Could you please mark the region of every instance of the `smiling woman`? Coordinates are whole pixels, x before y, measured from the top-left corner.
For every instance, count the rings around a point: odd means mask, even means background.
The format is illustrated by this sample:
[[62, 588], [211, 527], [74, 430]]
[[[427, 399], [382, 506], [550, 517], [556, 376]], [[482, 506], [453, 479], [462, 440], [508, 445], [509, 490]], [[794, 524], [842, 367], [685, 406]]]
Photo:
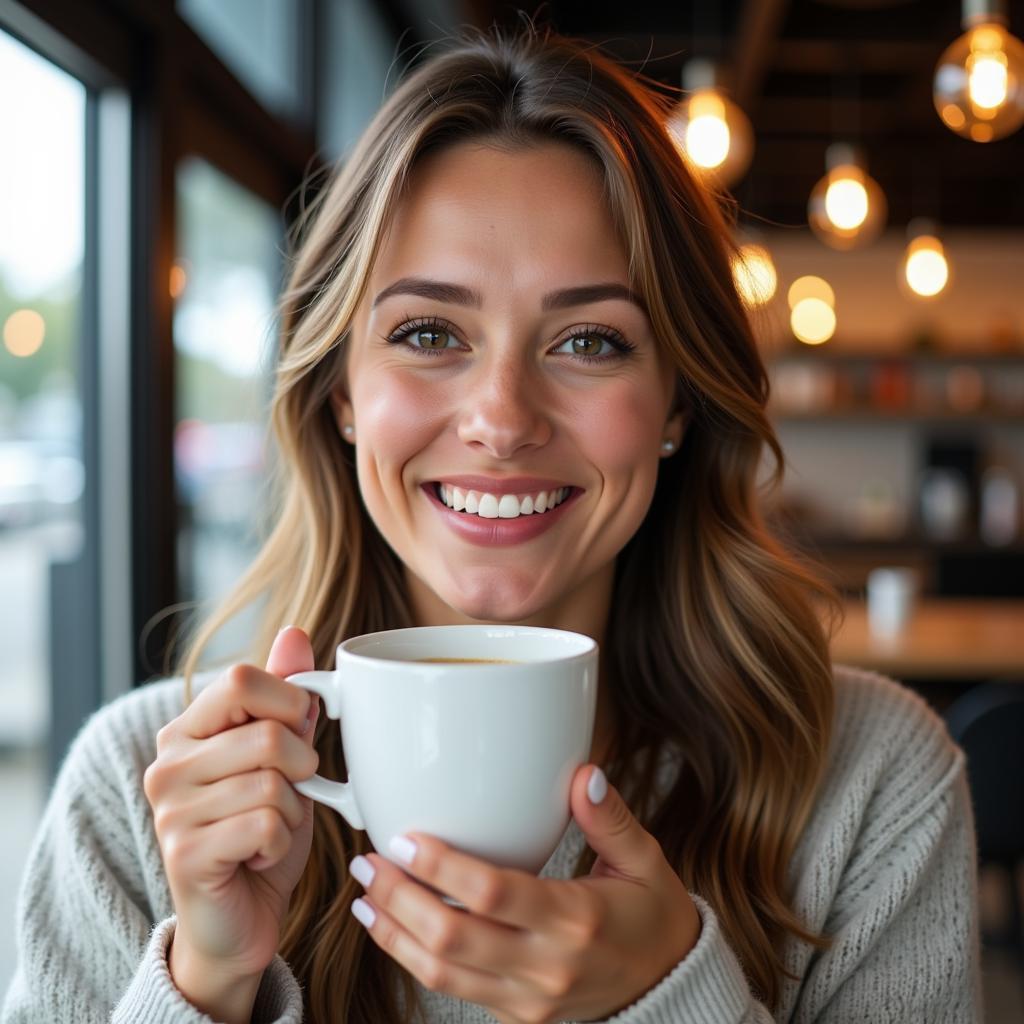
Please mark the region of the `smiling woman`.
[[[436, 52], [395, 90], [300, 225], [285, 295], [273, 417], [283, 465], [278, 523], [235, 593], [198, 632], [181, 664], [189, 706], [181, 712], [177, 679], [111, 705], [81, 739], [68, 772], [97, 771], [110, 733], [132, 737], [115, 792], [93, 805], [76, 787], [71, 842], [56, 817], [36, 870], [36, 890], [74, 873], [60, 859], [77, 843], [108, 881], [91, 920], [102, 950], [130, 948], [142, 957], [97, 994], [94, 1018], [228, 1020], [391, 1022], [610, 1020], [627, 1024], [874, 1020], [948, 1022], [979, 1019], [972, 821], [961, 753], [923, 702], [892, 681], [832, 665], [814, 601], [835, 596], [765, 528], [756, 481], [766, 452], [782, 473], [782, 454], [765, 412], [768, 380], [730, 273], [731, 229], [714, 197], [692, 178], [663, 126], [669, 101], [589, 45], [527, 29], [519, 36], [469, 35]], [[377, 630], [476, 622], [546, 626], [586, 634], [600, 643], [594, 747], [571, 781], [572, 823], [540, 876], [499, 868], [428, 835], [398, 836], [385, 858], [357, 828], [299, 798], [288, 782], [347, 772], [338, 730], [284, 678], [330, 661], [340, 641]], [[254, 665], [234, 665], [192, 692], [199, 655], [226, 620], [265, 598], [264, 629], [251, 643]], [[24, 977], [43, 978], [49, 950], [75, 948], [83, 966], [94, 961], [69, 914], [59, 937], [30, 955]], [[110, 904], [153, 927], [143, 950], [102, 921]], [[48, 1019], [46, 987], [37, 981], [13, 1002], [20, 1019]], [[118, 835], [145, 838], [108, 848], [101, 803], [120, 814]], [[141, 913], [132, 896], [155, 892]]]

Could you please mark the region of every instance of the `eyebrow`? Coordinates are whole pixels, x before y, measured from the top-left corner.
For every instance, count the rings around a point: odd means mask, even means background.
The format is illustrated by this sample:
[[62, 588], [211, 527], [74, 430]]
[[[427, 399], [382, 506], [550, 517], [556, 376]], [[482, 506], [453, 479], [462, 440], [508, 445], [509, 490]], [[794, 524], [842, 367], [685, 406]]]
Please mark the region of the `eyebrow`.
[[[373, 309], [387, 298], [400, 294], [407, 294], [449, 303], [468, 306], [479, 309], [482, 305], [482, 296], [478, 291], [461, 285], [417, 277], [406, 277], [398, 280], [380, 292], [373, 301]], [[616, 283], [600, 283], [569, 288], [550, 292], [543, 296], [541, 307], [543, 312], [611, 299], [628, 300], [646, 314], [646, 308], [642, 299], [632, 290], [624, 285]]]

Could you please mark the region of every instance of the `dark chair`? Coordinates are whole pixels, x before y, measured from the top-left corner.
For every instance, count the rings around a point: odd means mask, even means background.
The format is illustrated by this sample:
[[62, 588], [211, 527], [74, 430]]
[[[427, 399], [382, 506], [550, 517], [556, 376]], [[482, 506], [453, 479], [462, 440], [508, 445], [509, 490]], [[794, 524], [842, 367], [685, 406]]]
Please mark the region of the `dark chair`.
[[990, 682], [974, 687], [955, 700], [944, 713], [950, 734], [966, 753], [969, 784], [975, 816], [980, 864], [998, 864], [1008, 871], [1010, 879], [1010, 923], [1005, 935], [985, 937], [992, 944], [1016, 947], [1024, 970], [1024, 932], [1017, 869], [1024, 860], [1024, 683], [1018, 682]]

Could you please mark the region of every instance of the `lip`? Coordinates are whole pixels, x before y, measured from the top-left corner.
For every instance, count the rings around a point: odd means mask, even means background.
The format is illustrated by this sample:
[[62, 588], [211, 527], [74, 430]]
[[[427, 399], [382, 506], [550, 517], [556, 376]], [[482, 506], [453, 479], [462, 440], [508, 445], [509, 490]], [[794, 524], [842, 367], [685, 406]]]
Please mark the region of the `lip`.
[[532, 540], [555, 526], [583, 493], [582, 489], [573, 487], [572, 492], [559, 506], [548, 512], [509, 519], [489, 519], [457, 512], [445, 505], [436, 494], [435, 483], [421, 484], [421, 489], [449, 527], [460, 537], [470, 543], [483, 547], [508, 546]]
[[507, 494], [527, 494], [534, 495], [541, 491], [548, 491], [565, 487], [574, 488], [569, 483], [548, 478], [529, 477], [525, 476], [501, 478], [495, 478], [477, 475], [463, 475], [459, 476], [446, 476], [430, 482], [449, 484], [464, 490], [473, 490], [490, 493], [499, 496]]

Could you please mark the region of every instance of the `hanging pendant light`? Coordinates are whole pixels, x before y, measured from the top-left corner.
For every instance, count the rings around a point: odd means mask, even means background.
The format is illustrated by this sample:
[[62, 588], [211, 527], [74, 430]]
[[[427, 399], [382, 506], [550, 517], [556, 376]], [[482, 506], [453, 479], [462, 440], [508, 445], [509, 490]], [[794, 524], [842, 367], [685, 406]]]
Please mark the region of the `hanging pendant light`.
[[887, 206], [884, 193], [876, 181], [867, 174], [864, 157], [854, 146], [844, 143], [833, 143], [826, 151], [826, 173], [813, 188], [808, 203], [808, 217], [810, 225], [820, 240], [834, 249], [847, 250], [864, 246], [874, 240], [884, 226], [887, 214]]
[[769, 248], [760, 231], [748, 226], [743, 228], [737, 238], [735, 247], [730, 256], [730, 264], [734, 283], [742, 301], [746, 307], [753, 308], [764, 305], [773, 298], [778, 286], [778, 274]]
[[902, 264], [902, 281], [913, 296], [928, 299], [935, 297], [945, 290], [950, 280], [950, 269], [943, 245], [938, 236], [937, 224], [928, 218], [916, 218], [907, 225], [908, 244]]
[[1003, 0], [964, 0], [962, 26], [966, 31], [947, 48], [937, 63], [933, 84], [934, 105], [943, 123], [958, 135], [983, 143], [1006, 137], [1016, 131], [1024, 122], [1024, 44], [1007, 30], [1008, 21]]
[[724, 93], [718, 70], [712, 61], [695, 59], [687, 62], [683, 69], [683, 89], [687, 94], [669, 115], [666, 126], [677, 147], [694, 170], [711, 183], [728, 187], [740, 180], [748, 169], [753, 155], [753, 131], [747, 115]]

